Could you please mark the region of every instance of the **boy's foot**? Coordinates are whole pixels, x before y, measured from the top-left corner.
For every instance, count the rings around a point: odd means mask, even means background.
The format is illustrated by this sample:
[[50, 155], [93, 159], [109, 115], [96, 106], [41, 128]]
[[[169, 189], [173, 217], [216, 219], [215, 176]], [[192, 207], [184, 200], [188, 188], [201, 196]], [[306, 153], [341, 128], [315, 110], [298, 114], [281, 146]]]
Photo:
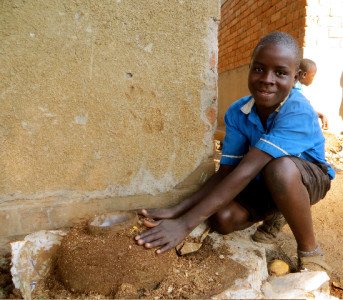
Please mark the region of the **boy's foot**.
[[325, 271], [329, 276], [332, 270], [330, 266], [326, 263], [324, 255], [319, 247], [317, 247], [314, 251], [308, 252], [298, 251], [298, 262], [299, 266], [298, 267], [299, 271]]
[[279, 212], [275, 212], [272, 216], [265, 219], [261, 225], [259, 225], [256, 231], [252, 236], [252, 239], [256, 242], [269, 244], [274, 243], [276, 238], [285, 224], [287, 223], [283, 215]]

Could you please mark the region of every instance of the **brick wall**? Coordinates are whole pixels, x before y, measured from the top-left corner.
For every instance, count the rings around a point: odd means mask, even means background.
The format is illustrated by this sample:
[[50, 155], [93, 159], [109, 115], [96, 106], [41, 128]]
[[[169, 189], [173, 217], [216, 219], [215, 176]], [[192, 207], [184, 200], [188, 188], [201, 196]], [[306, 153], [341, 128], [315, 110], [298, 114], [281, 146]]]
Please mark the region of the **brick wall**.
[[231, 70], [249, 63], [251, 53], [261, 36], [275, 30], [288, 32], [296, 38], [301, 47], [304, 42], [306, 9], [306, 0], [227, 0], [222, 4], [221, 11], [221, 21], [219, 31], [219, 48], [218, 71], [219, 74], [225, 71]]

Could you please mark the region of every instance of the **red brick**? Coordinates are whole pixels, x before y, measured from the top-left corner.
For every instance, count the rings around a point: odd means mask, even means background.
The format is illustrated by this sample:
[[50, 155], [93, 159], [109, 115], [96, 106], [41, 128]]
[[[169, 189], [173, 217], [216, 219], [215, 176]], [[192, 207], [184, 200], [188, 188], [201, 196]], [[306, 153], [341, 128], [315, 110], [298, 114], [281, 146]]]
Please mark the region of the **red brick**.
[[258, 9], [258, 2], [255, 1], [251, 6], [250, 4], [249, 11], [253, 13], [254, 12]]
[[306, 0], [293, 1], [293, 0], [233, 0], [224, 2], [222, 13], [224, 17], [220, 25], [219, 42], [219, 53], [218, 70], [221, 72], [249, 63], [251, 52], [260, 38], [267, 33], [273, 30], [291, 31], [298, 41], [303, 42], [303, 37], [304, 29], [299, 27], [304, 23], [305, 18], [300, 16], [305, 15], [305, 6], [298, 5]]
[[275, 12], [277, 13], [273, 13], [271, 16], [271, 22], [274, 22], [280, 19], [281, 17], [281, 12]]
[[258, 3], [258, 7], [261, 7], [265, 2], [265, 0], [258, 0], [257, 5]]
[[275, 22], [275, 29], [276, 29], [280, 30], [286, 23], [286, 17], [285, 17], [281, 19], [280, 19]]
[[271, 2], [267, 0], [267, 2], [266, 0], [262, 7], [264, 13], [265, 10], [266, 11], [272, 6]]
[[287, 1], [281, 0], [282, 1], [277, 1], [279, 2], [275, 4], [275, 10], [278, 11], [279, 11], [285, 7], [287, 3]]

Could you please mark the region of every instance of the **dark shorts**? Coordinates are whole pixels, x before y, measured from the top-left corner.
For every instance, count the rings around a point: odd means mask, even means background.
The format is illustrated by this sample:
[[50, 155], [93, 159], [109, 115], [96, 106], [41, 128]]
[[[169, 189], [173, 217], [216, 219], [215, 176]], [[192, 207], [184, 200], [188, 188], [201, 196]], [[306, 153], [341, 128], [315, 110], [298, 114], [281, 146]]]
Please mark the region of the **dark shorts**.
[[[250, 182], [248, 186], [234, 199], [249, 212], [250, 216], [249, 221], [256, 222], [264, 219], [269, 215], [277, 210], [277, 208], [268, 189], [264, 183], [263, 179], [257, 179]], [[322, 164], [315, 164], [297, 157], [288, 156], [295, 164], [300, 172], [302, 177], [302, 181], [308, 192], [311, 206], [319, 201], [319, 200], [324, 198], [331, 185], [331, 181], [327, 173], [327, 167]]]

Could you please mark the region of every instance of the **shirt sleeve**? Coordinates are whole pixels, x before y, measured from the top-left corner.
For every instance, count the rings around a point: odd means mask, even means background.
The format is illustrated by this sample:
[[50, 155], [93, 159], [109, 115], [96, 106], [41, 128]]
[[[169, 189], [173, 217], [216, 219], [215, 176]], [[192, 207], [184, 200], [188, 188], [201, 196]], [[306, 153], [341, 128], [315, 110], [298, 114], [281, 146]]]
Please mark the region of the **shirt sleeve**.
[[276, 158], [288, 155], [299, 157], [305, 151], [314, 147], [314, 141], [313, 134], [318, 130], [319, 126], [317, 118], [312, 108], [307, 105], [296, 105], [282, 113], [279, 112], [272, 127], [268, 133], [262, 135], [254, 146], [255, 147], [267, 153], [273, 157]]
[[223, 143], [222, 154], [220, 164], [227, 165], [237, 165], [241, 160], [248, 150], [248, 140], [246, 136], [242, 133], [241, 128], [244, 128], [243, 120], [238, 120], [239, 118], [237, 111], [238, 110], [234, 104], [227, 112], [224, 119], [226, 127], [226, 132], [225, 137]]

